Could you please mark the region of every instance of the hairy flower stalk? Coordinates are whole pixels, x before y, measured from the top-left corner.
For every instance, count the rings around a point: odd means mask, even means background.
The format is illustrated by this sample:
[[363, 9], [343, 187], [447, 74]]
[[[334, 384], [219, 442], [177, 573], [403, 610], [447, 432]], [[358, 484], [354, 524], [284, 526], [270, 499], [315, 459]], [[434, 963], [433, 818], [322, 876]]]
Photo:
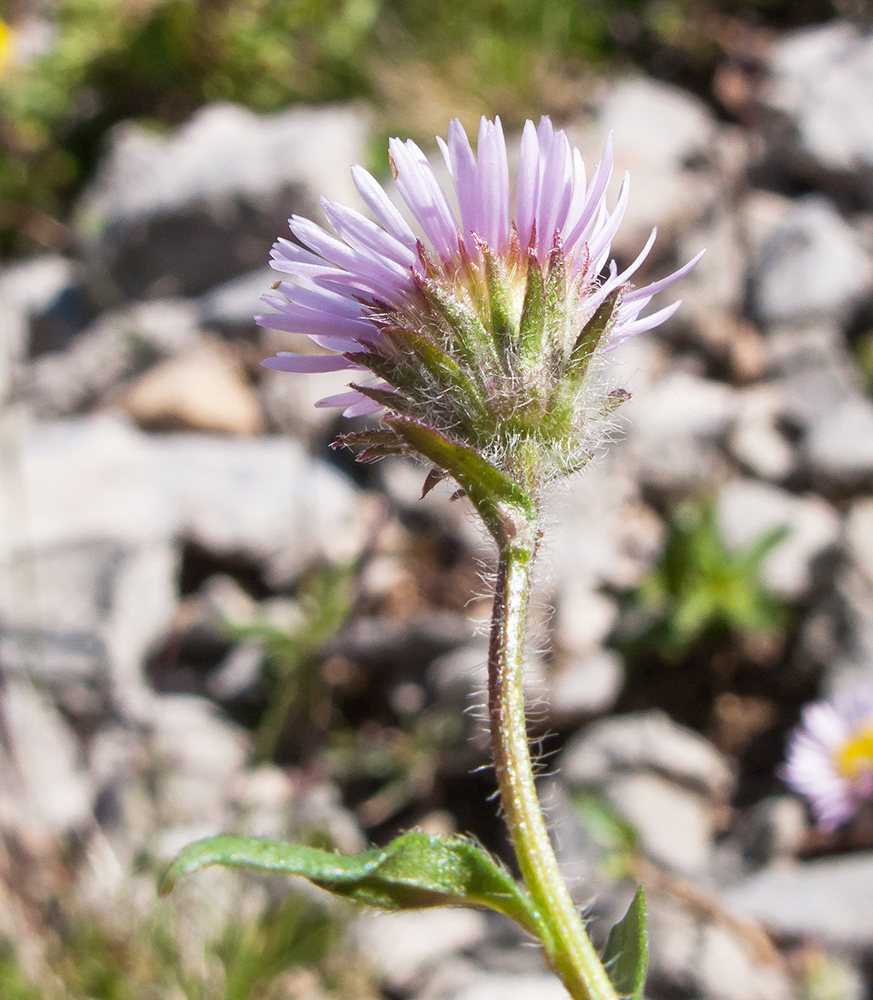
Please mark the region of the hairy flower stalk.
[[276, 311], [256, 318], [265, 327], [306, 335], [323, 353], [280, 353], [263, 365], [287, 372], [351, 371], [350, 391], [321, 400], [318, 405], [343, 407], [346, 416], [380, 413], [379, 427], [342, 436], [339, 442], [356, 447], [363, 462], [392, 454], [413, 455], [429, 463], [424, 493], [445, 477], [453, 478], [477, 509], [500, 550], [489, 668], [489, 704], [494, 760], [504, 811], [521, 871], [538, 915], [544, 952], [572, 995], [585, 1000], [615, 1000], [618, 994], [592, 946], [560, 874], [537, 797], [527, 738], [521, 681], [525, 622], [542, 498], [549, 482], [580, 470], [591, 458], [613, 413], [629, 394], [610, 385], [603, 368], [606, 354], [626, 338], [659, 325], [675, 312], [680, 302], [642, 316], [654, 296], [692, 269], [698, 257], [660, 281], [635, 289], [629, 282], [653, 247], [654, 231], [636, 260], [621, 273], [608, 255], [629, 199], [627, 175], [611, 212], [605, 198], [612, 173], [612, 137], [589, 178], [580, 155], [548, 118], [526, 123], [522, 137], [513, 222], [508, 162], [501, 124], [481, 119], [476, 156], [459, 121], [451, 122], [447, 141], [438, 140], [455, 189], [459, 221], [426, 158], [414, 143], [390, 140], [390, 158], [397, 189], [420, 231], [416, 232], [374, 178], [360, 167], [352, 167], [355, 182], [375, 221], [326, 199], [321, 203], [336, 236], [298, 216], [289, 220], [294, 241], [279, 239], [273, 250], [273, 267], [294, 279], [278, 282], [265, 300]]

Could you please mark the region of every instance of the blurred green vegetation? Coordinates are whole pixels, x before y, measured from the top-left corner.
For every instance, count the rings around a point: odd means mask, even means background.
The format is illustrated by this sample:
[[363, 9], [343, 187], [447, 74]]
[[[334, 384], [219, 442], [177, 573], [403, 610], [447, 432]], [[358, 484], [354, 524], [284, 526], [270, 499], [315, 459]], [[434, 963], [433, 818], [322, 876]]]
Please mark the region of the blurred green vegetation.
[[330, 688], [322, 670], [328, 644], [346, 620], [352, 609], [354, 583], [360, 571], [359, 564], [321, 567], [302, 582], [297, 599], [300, 616], [299, 624], [292, 628], [283, 628], [265, 619], [244, 624], [228, 623], [225, 632], [234, 641], [254, 640], [264, 647], [262, 671], [266, 693], [266, 707], [257, 726], [254, 739], [255, 760], [263, 761], [272, 759], [284, 737], [294, 735], [296, 752], [314, 751], [324, 744], [333, 721], [333, 709]]
[[0, 996], [5, 1000], [208, 1000], [281, 1000], [302, 995], [325, 995], [358, 1000], [372, 995], [364, 965], [342, 945], [342, 922], [331, 908], [304, 893], [292, 892], [252, 920], [229, 919], [224, 928], [193, 963], [185, 953], [186, 929], [172, 901], [158, 904], [131, 929], [114, 922], [112, 926], [65, 905], [60, 925], [42, 935], [45, 951], [36, 974], [26, 975], [12, 949], [0, 945]]
[[584, 100], [586, 72], [624, 58], [674, 67], [676, 72], [704, 77], [719, 56], [724, 19], [750, 16], [769, 24], [825, 17], [831, 8], [827, 0], [814, 0], [798, 5], [786, 0], [456, 0], [424, 4], [414, 0], [109, 0], [18, 0], [3, 17], [12, 30], [9, 44], [0, 36], [0, 138], [6, 154], [0, 160], [0, 252], [21, 252], [41, 243], [63, 245], [64, 231], [57, 223], [94, 167], [108, 129], [123, 118], [146, 118], [161, 127], [177, 123], [207, 101], [234, 100], [259, 111], [274, 111], [298, 102], [319, 102], [367, 97], [382, 115], [381, 128], [422, 136], [444, 126], [446, 114], [501, 113], [511, 123], [535, 114], [577, 109]]
[[660, 564], [640, 585], [631, 598], [644, 623], [630, 644], [632, 658], [638, 657], [647, 650], [654, 650], [667, 661], [679, 661], [704, 641], [719, 643], [734, 637], [779, 632], [786, 623], [786, 608], [760, 580], [761, 566], [765, 559], [791, 530], [785, 525], [766, 533], [748, 548], [735, 552], [726, 547], [718, 526], [714, 503], [702, 504], [681, 504], [672, 519], [668, 538]]

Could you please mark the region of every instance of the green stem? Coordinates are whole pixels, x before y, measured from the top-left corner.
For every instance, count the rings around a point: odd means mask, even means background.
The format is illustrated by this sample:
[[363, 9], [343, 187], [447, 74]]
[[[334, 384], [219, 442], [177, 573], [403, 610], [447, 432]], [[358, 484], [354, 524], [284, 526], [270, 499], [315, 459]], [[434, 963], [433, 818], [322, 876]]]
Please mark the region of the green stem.
[[545, 932], [543, 946], [549, 962], [575, 1000], [618, 1000], [618, 996], [587, 934], [558, 867], [537, 794], [528, 741], [522, 681], [524, 636], [537, 531], [536, 523], [519, 517], [505, 537], [510, 538], [501, 548], [494, 603], [489, 660], [489, 712], [494, 762], [504, 813], [524, 881], [538, 911]]

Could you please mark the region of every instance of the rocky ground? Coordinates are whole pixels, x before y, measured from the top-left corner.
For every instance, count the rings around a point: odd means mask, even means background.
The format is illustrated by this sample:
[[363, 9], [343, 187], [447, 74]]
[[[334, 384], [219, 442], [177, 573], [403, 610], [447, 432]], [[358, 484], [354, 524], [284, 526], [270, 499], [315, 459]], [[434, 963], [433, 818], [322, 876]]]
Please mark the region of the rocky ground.
[[[2, 666], [0, 729], [0, 931], [32, 978], [52, 966], [39, 935], [63, 937], [56, 906], [121, 925], [154, 911], [154, 872], [189, 840], [220, 831], [321, 838], [352, 852], [410, 826], [471, 832], [504, 857], [482, 720], [468, 709], [481, 699], [490, 551], [465, 505], [440, 488], [419, 501], [421, 471], [397, 460], [366, 468], [326, 447], [341, 427], [334, 411], [312, 408], [344, 375], [287, 376], [258, 368], [260, 358], [294, 346], [294, 337], [255, 329], [250, 317], [271, 280], [267, 249], [292, 212], [318, 217], [318, 194], [357, 205], [347, 165], [367, 160], [371, 126], [366, 106], [322, 107], [261, 118], [236, 106], [210, 106], [169, 136], [121, 126], [71, 222], [76, 251], [15, 262], [0, 275], [0, 654]], [[641, 879], [650, 891], [652, 962], [648, 997], [709, 1000], [856, 999], [873, 996], [873, 829], [868, 817], [825, 837], [775, 775], [787, 735], [805, 701], [873, 678], [873, 83], [873, 37], [835, 21], [743, 50], [716, 80], [731, 120], [688, 92], [642, 77], [602, 83], [566, 127], [587, 158], [596, 158], [607, 127], [615, 130], [618, 164], [632, 170], [631, 206], [615, 252], [628, 261], [658, 224], [652, 275], [706, 246], [707, 256], [680, 289], [686, 304], [668, 328], [630, 343], [615, 356], [616, 373], [633, 394], [609, 453], [555, 497], [542, 565], [529, 674], [534, 734], [543, 741], [543, 785], [563, 863], [601, 936]], [[563, 991], [505, 923], [474, 911], [355, 917], [346, 936], [372, 971], [352, 992], [420, 1000], [560, 997]], [[725, 565], [775, 527], [789, 529], [760, 565], [760, 579], [778, 607], [767, 628], [714, 630], [676, 647], [652, 640], [639, 587], [660, 570], [665, 548], [694, 516], [715, 539]], [[285, 889], [215, 871], [179, 889], [171, 902], [196, 944], [241, 913], [254, 918]], [[289, 977], [283, 997], [322, 995], [327, 979]]]

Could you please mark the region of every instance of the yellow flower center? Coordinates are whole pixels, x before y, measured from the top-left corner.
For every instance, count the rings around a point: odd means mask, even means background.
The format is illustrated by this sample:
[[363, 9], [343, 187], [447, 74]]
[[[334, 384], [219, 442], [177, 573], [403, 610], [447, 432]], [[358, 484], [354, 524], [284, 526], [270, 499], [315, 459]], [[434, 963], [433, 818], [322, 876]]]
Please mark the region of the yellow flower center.
[[873, 771], [873, 719], [864, 723], [843, 746], [836, 750], [834, 756], [837, 769], [841, 776], [851, 781], [856, 780], [869, 772]]

